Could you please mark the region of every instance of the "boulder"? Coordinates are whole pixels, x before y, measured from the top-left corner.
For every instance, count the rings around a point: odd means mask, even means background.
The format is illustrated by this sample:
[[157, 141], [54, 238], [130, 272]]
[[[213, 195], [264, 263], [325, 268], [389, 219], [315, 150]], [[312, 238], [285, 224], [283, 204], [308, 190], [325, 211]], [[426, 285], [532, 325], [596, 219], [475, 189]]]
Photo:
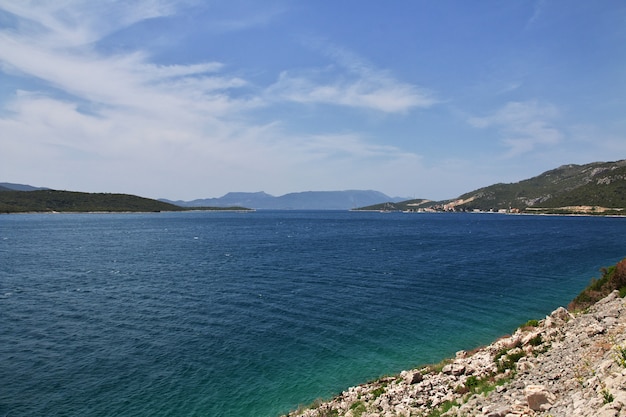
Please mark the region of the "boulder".
[[559, 307], [559, 308], [555, 310], [551, 313], [549, 317], [554, 320], [565, 322], [567, 322], [573, 318], [573, 314], [572, 316], [564, 307]]
[[452, 364], [445, 365], [442, 370], [444, 374], [457, 376], [462, 375], [465, 371], [466, 368], [465, 365], [457, 363], [450, 363]]
[[542, 385], [529, 385], [525, 387], [524, 392], [528, 406], [531, 410], [538, 411], [544, 411], [550, 408], [556, 399], [554, 395], [550, 392]]
[[422, 381], [423, 380], [423, 376], [421, 372], [417, 371], [409, 371], [405, 373], [404, 378], [405, 382], [410, 385], [418, 383]]
[[590, 337], [599, 334], [604, 333], [606, 329], [598, 323], [593, 323], [588, 326], [587, 326], [585, 330], [586, 334]]

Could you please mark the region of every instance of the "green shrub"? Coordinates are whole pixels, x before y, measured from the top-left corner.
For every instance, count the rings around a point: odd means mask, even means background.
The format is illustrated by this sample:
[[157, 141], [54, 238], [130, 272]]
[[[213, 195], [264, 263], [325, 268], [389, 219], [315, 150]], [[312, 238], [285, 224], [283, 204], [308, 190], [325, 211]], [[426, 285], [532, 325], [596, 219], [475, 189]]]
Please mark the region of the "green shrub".
[[607, 389], [603, 389], [602, 392], [604, 405], [610, 403], [614, 401], [614, 397]]
[[626, 259], [623, 259], [615, 265], [610, 267], [601, 269], [602, 275], [600, 279], [593, 279], [587, 287], [572, 301], [568, 307], [569, 311], [582, 311], [601, 299], [610, 293], [615, 290], [619, 290], [621, 296], [626, 295]]
[[510, 351], [506, 349], [502, 349], [495, 355], [494, 360], [497, 366], [498, 372], [501, 373], [505, 372], [508, 369], [515, 371], [516, 367], [516, 363], [523, 357], [525, 356], [525, 352], [522, 350], [513, 353], [509, 353]]
[[448, 358], [446, 358], [438, 363], [429, 365], [425, 368], [426, 370], [427, 368], [428, 372], [435, 373], [440, 373], [445, 365], [452, 363], [452, 359]]
[[480, 380], [477, 376], [473, 375], [471, 376], [470, 376], [466, 379], [465, 386], [472, 392], [479, 386]]
[[542, 344], [543, 342], [543, 340], [541, 334], [538, 334], [529, 340], [529, 344], [532, 346], [538, 346]]
[[430, 412], [427, 416], [428, 417], [439, 417], [450, 410], [451, 408], [460, 405], [455, 401], [448, 401], [450, 400], [443, 402], [439, 407], [432, 410]]
[[538, 327], [539, 323], [539, 321], [535, 319], [530, 319], [532, 320], [529, 320], [521, 326], [520, 326], [521, 328], [528, 327]]
[[333, 409], [330, 406], [326, 407], [322, 407], [318, 408], [318, 416], [321, 417], [339, 417], [339, 410]]
[[385, 386], [381, 386], [373, 390], [371, 393], [373, 397], [373, 399], [375, 399], [381, 396], [385, 391]]
[[622, 260], [615, 265], [613, 272], [610, 278], [612, 289], [618, 289], [622, 288], [626, 286], [626, 260]]
[[617, 345], [616, 344], [615, 349], [617, 353], [616, 360], [619, 365], [623, 367], [626, 367], [626, 347], [624, 347]]
[[366, 411], [366, 407], [364, 403], [360, 401], [356, 401], [358, 402], [353, 403], [350, 408], [353, 412], [353, 416], [355, 417], [359, 417]]

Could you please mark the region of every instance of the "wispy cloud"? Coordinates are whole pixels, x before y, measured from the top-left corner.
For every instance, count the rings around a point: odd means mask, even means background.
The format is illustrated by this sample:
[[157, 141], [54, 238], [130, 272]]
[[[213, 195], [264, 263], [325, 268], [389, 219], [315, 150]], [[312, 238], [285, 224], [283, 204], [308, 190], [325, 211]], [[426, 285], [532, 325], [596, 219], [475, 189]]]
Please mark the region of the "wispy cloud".
[[[83, 190], [136, 192], [159, 198], [169, 182], [178, 181], [196, 185], [196, 194], [209, 179], [229, 177], [222, 187], [212, 181], [212, 193], [237, 189], [260, 190], [270, 182], [284, 189], [287, 183], [298, 183], [298, 188], [314, 187], [320, 181], [335, 185], [340, 177], [345, 184], [368, 186], [393, 181], [397, 171], [375, 169], [369, 164], [358, 165], [365, 160], [391, 166], [395, 160], [408, 168], [418, 157], [390, 146], [372, 145], [356, 133], [344, 136], [333, 134], [314, 136], [282, 131], [280, 123], [274, 120], [251, 122], [246, 111], [261, 106], [275, 105], [259, 87], [238, 75], [230, 74], [228, 66], [216, 61], [164, 66], [153, 62], [148, 51], [140, 50], [122, 54], [109, 54], [95, 47], [104, 36], [143, 20], [176, 12], [172, 3], [154, 0], [107, 3], [107, 8], [80, 1], [17, 3], [0, 0], [0, 9], [15, 15], [17, 26], [0, 30], [0, 70], [24, 79], [23, 89], [4, 99], [0, 119], [3, 172], [18, 172], [26, 160], [34, 183], [40, 184], [43, 177], [52, 188], [57, 184]], [[303, 75], [294, 77], [287, 73], [271, 90], [288, 100], [306, 102], [305, 96], [314, 97], [314, 101], [392, 112], [430, 106], [433, 100], [411, 85], [398, 82], [384, 72], [363, 65], [342, 63], [343, 75], [324, 88]], [[198, 195], [171, 195], [167, 197], [190, 198]], [[112, 18], [101, 19], [98, 13], [109, 13]], [[170, 193], [179, 187], [169, 183]]]
[[533, 13], [532, 15], [527, 22], [525, 28], [526, 30], [532, 27], [541, 18], [546, 6], [546, 0], [535, 0], [535, 2], [533, 8]]
[[472, 117], [467, 120], [471, 125], [477, 128], [492, 128], [496, 129], [504, 146], [509, 148], [504, 157], [513, 157], [533, 151], [538, 147], [555, 145], [562, 141], [563, 133], [555, 127], [553, 121], [559, 116], [559, 111], [555, 106], [547, 104], [541, 104], [535, 101], [527, 102], [510, 102], [490, 115], [482, 117]]
[[285, 71], [281, 73], [279, 79], [268, 91], [279, 98], [300, 103], [317, 103], [367, 109], [388, 113], [402, 113], [414, 108], [428, 108], [437, 102], [432, 93], [411, 84], [398, 81], [386, 71], [378, 69], [349, 52], [337, 47], [327, 46], [323, 48], [323, 53], [333, 59], [334, 65], [321, 69], [313, 69], [297, 71]]
[[21, 36], [27, 36], [41, 44], [56, 48], [79, 46], [94, 42], [115, 31], [143, 20], [171, 14], [175, 8], [173, 0], [145, 0], [133, 2], [116, 1], [104, 2], [87, 2], [80, 0], [41, 1], [33, 0], [25, 0], [18, 2], [7, 0], [0, 0], [0, 8], [20, 18], [19, 29]]
[[[285, 9], [276, 7], [267, 3], [263, 3], [251, 2], [253, 3], [237, 8], [240, 13], [243, 11], [245, 15], [240, 15], [236, 17], [224, 18], [217, 18], [210, 26], [212, 31], [223, 32], [240, 31], [258, 27], [266, 26], [285, 13]], [[257, 5], [263, 5], [260, 7]]]

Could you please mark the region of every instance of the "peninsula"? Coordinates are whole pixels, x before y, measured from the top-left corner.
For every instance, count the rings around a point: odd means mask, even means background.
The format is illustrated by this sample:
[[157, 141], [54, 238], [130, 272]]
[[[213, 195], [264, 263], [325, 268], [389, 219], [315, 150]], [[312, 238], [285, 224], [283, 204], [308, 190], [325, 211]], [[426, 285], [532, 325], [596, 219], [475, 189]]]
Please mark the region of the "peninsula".
[[569, 164], [550, 170], [531, 178], [510, 184], [498, 183], [463, 194], [454, 199], [439, 201], [424, 199], [418, 199], [396, 202], [391, 201], [364, 207], [356, 210], [379, 211], [427, 212], [490, 212], [513, 213], [553, 214], [622, 215], [626, 214], [626, 159], [612, 162], [595, 162], [583, 165]]
[[206, 210], [230, 210], [244, 211], [251, 210], [243, 207], [183, 207], [160, 201], [128, 194], [96, 193], [89, 193], [43, 189], [38, 189], [30, 191], [8, 190], [0, 190], [0, 213], [52, 212], [150, 212], [173, 211]]

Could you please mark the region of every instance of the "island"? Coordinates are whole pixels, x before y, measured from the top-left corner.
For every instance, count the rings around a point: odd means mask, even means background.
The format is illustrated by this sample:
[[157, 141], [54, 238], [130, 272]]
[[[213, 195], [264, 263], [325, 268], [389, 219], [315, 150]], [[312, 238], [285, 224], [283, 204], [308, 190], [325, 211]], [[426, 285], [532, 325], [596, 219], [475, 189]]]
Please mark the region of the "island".
[[30, 191], [20, 191], [10, 190], [0, 191], [0, 213], [56, 212], [157, 212], [168, 211], [172, 212], [196, 210], [208, 210], [251, 211], [251, 209], [243, 207], [183, 207], [152, 199], [126, 194], [102, 193], [90, 193], [42, 189]]

